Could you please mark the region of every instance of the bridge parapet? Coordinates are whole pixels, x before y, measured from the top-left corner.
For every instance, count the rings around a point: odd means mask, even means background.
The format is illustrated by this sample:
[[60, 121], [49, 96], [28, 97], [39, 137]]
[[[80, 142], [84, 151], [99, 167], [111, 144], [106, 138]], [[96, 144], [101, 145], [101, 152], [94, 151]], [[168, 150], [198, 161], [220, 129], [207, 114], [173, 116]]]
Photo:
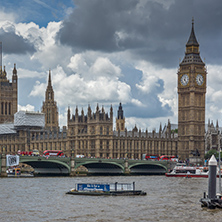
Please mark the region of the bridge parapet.
[[[89, 173], [118, 174], [149, 174], [155, 173], [163, 174], [169, 170], [171, 166], [169, 161], [152, 161], [142, 160], [120, 159], [114, 159], [92, 158], [78, 158], [73, 156], [71, 157], [53, 157], [31, 156], [20, 156], [20, 163], [26, 163], [34, 168], [37, 173], [46, 172], [46, 168], [52, 172], [62, 173], [71, 176], [75, 176], [77, 168], [81, 166], [86, 167]], [[0, 159], [1, 172], [1, 176], [7, 176], [6, 171], [6, 159], [3, 153]], [[57, 172], [55, 169], [52, 168], [57, 168]]]

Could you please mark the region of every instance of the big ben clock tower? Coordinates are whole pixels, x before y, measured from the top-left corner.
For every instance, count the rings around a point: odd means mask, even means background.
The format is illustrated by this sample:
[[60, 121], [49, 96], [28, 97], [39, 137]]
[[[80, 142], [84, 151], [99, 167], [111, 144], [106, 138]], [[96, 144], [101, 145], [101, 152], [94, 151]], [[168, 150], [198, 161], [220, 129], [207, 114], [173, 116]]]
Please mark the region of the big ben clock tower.
[[179, 159], [184, 160], [189, 158], [191, 162], [192, 161], [196, 161], [204, 158], [205, 142], [205, 101], [207, 73], [206, 71], [205, 64], [202, 60], [200, 56], [199, 49], [199, 45], [196, 38], [194, 30], [194, 21], [192, 21], [192, 27], [190, 36], [188, 41], [186, 45], [186, 49], [185, 56], [179, 66], [178, 75], [178, 151]]

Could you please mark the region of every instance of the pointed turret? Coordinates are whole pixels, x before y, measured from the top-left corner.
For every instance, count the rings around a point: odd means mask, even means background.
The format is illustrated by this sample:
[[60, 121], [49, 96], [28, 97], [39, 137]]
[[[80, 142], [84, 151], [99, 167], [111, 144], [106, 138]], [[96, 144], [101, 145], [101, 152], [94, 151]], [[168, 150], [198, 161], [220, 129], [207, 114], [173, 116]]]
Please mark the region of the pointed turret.
[[122, 105], [120, 102], [117, 116], [118, 119], [123, 119], [123, 112]]
[[[52, 129], [54, 128], [58, 128], [58, 110], [56, 102], [54, 100], [54, 91], [52, 86], [51, 77], [51, 70], [49, 70], [48, 81], [48, 83], [45, 94], [45, 101], [43, 102], [42, 111], [44, 114], [45, 112], [45, 127], [48, 128]], [[67, 113], [70, 115], [70, 112]], [[69, 109], [68, 110], [69, 112]]]
[[190, 35], [188, 41], [186, 45], [186, 49], [185, 56], [183, 60], [180, 64], [180, 65], [195, 64], [199, 64], [204, 65], [204, 64], [199, 54], [199, 44], [196, 38], [194, 28], [194, 21], [192, 18], [192, 26]]
[[87, 115], [88, 117], [88, 121], [91, 117], [91, 115], [92, 111], [90, 105], [88, 105], [88, 111]]
[[199, 47], [199, 43], [197, 41], [194, 30], [194, 19], [192, 19], [192, 27], [190, 36], [188, 41], [186, 45], [186, 47], [192, 46], [196, 46]]
[[116, 129], [119, 130], [120, 128], [120, 131], [124, 131], [125, 127], [125, 120], [124, 113], [122, 108], [122, 104], [120, 102], [119, 107], [117, 112], [116, 125]]
[[113, 112], [112, 104], [110, 108], [110, 113], [114, 113]]
[[75, 116], [78, 117], [78, 106], [76, 106], [75, 112]]
[[99, 110], [99, 104], [97, 103], [96, 111], [98, 114]]
[[17, 75], [16, 63], [15, 65], [14, 63], [13, 75]]
[[69, 121], [71, 116], [70, 110], [70, 107], [68, 105], [67, 118]]
[[113, 122], [113, 108], [111, 104], [110, 111], [110, 121]]
[[46, 100], [51, 101], [55, 100], [54, 99], [54, 92], [51, 81], [51, 70], [49, 70], [48, 83], [46, 91], [46, 97], [45, 95], [46, 99]]
[[48, 84], [48, 87], [52, 87], [51, 80], [51, 70], [49, 70]]
[[161, 138], [162, 130], [162, 124], [160, 122], [159, 133], [159, 138]]

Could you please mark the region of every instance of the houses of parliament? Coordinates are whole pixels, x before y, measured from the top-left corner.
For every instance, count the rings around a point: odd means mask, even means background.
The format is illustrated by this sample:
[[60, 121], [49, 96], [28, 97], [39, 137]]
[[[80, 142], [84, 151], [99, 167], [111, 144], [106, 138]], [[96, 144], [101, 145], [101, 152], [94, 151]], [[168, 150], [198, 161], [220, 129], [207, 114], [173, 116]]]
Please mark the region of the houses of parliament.
[[[207, 73], [205, 65], [200, 56], [199, 47], [194, 30], [194, 25], [193, 21], [190, 35], [187, 44], [184, 58], [180, 64], [177, 75], [178, 103], [178, 124], [171, 124], [169, 120], [165, 126], [160, 125], [159, 130], [147, 131], [143, 132], [135, 126], [132, 130], [125, 129], [125, 118], [122, 104], [120, 103], [116, 115], [111, 104], [109, 112], [105, 112], [104, 108], [96, 105], [94, 112], [89, 104], [86, 114], [76, 106], [75, 113], [71, 113], [70, 107], [68, 107], [67, 116], [67, 125], [60, 129], [58, 118], [58, 108], [54, 96], [53, 84], [51, 80], [51, 71], [49, 71], [48, 78], [48, 84], [45, 93], [45, 101], [43, 101], [41, 112], [17, 111], [18, 101], [18, 76], [15, 64], [12, 74], [12, 81], [10, 82], [6, 69], [2, 67], [2, 55], [0, 63], [0, 153], [4, 152], [14, 154], [19, 151], [30, 151], [37, 149], [42, 154], [44, 150], [62, 150], [68, 157], [73, 153], [76, 155], [83, 155], [87, 157], [114, 158], [142, 159], [143, 154], [174, 155], [179, 157], [180, 160], [196, 158], [203, 159], [205, 152], [213, 148], [218, 149], [219, 126], [209, 122], [206, 128], [205, 123], [205, 98], [207, 83]], [[0, 43], [0, 49], [2, 54], [2, 43]], [[116, 126], [114, 131], [114, 117]]]

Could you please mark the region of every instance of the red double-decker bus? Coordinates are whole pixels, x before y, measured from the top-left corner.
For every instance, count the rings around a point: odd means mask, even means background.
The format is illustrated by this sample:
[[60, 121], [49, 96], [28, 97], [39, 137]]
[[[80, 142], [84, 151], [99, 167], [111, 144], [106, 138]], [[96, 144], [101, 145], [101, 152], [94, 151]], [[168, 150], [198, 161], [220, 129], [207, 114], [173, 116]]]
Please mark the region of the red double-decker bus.
[[49, 156], [60, 157], [65, 156], [63, 152], [64, 151], [58, 150], [46, 150], [43, 152], [43, 156]]
[[159, 155], [154, 155], [156, 154], [150, 155], [152, 154], [146, 154], [145, 159], [148, 160], [157, 160], [157, 162], [160, 158]]

